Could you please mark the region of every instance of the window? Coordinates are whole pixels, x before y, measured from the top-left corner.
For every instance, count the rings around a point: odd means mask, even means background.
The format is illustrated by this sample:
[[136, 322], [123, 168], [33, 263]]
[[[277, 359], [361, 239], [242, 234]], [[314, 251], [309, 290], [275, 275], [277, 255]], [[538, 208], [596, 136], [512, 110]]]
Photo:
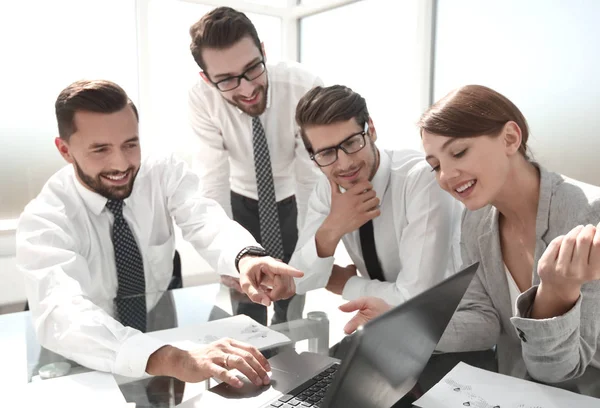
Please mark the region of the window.
[[53, 139], [58, 135], [54, 112], [54, 103], [60, 91], [74, 80], [100, 78], [112, 80], [118, 83], [137, 101], [137, 70], [136, 47], [135, 4], [133, 0], [53, 0], [49, 1], [20, 1], [0, 2], [0, 38], [3, 38], [0, 83], [1, 94], [0, 103], [0, 150], [3, 156], [0, 165], [0, 219], [9, 219], [18, 217], [26, 203], [36, 196], [50, 175], [65, 164], [54, 146]]
[[[594, 153], [600, 151], [600, 122], [597, 118], [600, 107], [598, 92], [600, 85], [597, 68], [600, 63], [600, 29], [597, 21], [600, 14], [600, 2], [588, 0], [575, 3], [567, 0], [546, 1], [542, 0], [521, 1], [511, 0], [481, 2], [476, 0], [439, 0], [438, 5], [434, 86], [436, 100], [460, 85], [479, 84], [488, 86], [504, 94], [516, 104], [528, 120], [531, 132], [529, 144], [532, 148], [535, 159], [557, 171], [592, 184], [600, 185], [600, 165]], [[508, 21], [511, 29], [506, 29]]]
[[[101, 78], [114, 81], [124, 88], [139, 108], [143, 154], [177, 152], [185, 159], [191, 160], [193, 138], [188, 119], [188, 90], [199, 77], [199, 70], [189, 52], [189, 27], [214, 6], [179, 0], [32, 0], [26, 1], [0, 2], [0, 37], [11, 40], [3, 43], [3, 62], [0, 83], [3, 94], [0, 100], [0, 147], [3, 156], [0, 165], [0, 221], [18, 217], [26, 203], [37, 195], [48, 178], [65, 163], [54, 147], [53, 139], [57, 134], [53, 105], [60, 90], [75, 80]], [[422, 87], [423, 74], [419, 71], [416, 15], [420, 13], [417, 0], [390, 3], [384, 0], [348, 1], [349, 5], [335, 8], [300, 20], [300, 33], [302, 61], [329, 84], [343, 83], [353, 87], [366, 97], [378, 128], [381, 146], [419, 146], [413, 125], [424, 103]], [[255, 24], [266, 48], [268, 62], [273, 63], [288, 55], [296, 55], [295, 21], [291, 8], [294, 3], [287, 0], [246, 0], [231, 3], [238, 9], [246, 5], [252, 12], [245, 12]], [[326, 5], [318, 0], [303, 0], [301, 4]], [[381, 46], [390, 42], [394, 44], [387, 49]], [[337, 6], [345, 1], [335, 0]]]
[[378, 134], [378, 146], [390, 148], [411, 148], [420, 149], [420, 141], [415, 125], [421, 112], [427, 106], [427, 93], [428, 73], [420, 68], [425, 45], [418, 39], [420, 0], [410, 0], [390, 3], [384, 0], [366, 0], [301, 19], [301, 62], [323, 79], [326, 85], [340, 84], [348, 86], [365, 97]]
[[247, 2], [251, 3], [255, 3], [261, 5], [273, 7], [277, 7], [284, 8], [288, 6], [288, 0], [244, 0]]

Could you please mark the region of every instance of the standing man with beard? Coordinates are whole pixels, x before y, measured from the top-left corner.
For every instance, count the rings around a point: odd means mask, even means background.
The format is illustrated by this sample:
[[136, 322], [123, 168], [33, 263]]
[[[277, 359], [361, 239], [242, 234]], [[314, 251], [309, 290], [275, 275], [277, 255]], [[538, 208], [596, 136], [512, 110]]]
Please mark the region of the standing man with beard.
[[23, 274], [36, 334], [42, 346], [90, 368], [131, 377], [140, 377], [146, 374], [168, 376], [193, 383], [213, 376], [240, 388], [243, 383], [228, 370], [236, 368], [258, 385], [268, 384], [266, 359], [252, 346], [231, 340], [220, 340], [197, 350], [182, 350], [155, 339], [143, 333], [152, 326], [148, 313], [168, 286], [173, 273], [174, 238], [173, 221], [182, 229], [184, 236], [218, 273], [239, 277], [242, 288], [254, 301], [264, 303], [291, 296], [295, 290], [292, 277], [303, 274], [266, 255], [248, 232], [228, 218], [217, 203], [198, 194], [200, 179], [176, 158], [142, 160], [138, 132], [138, 113], [133, 103], [119, 86], [109, 81], [77, 81], [60, 92], [55, 105], [59, 134], [55, 141], [58, 151], [69, 164], [51, 177], [40, 193], [25, 209], [19, 221], [17, 232], [17, 265]]
[[[337, 85], [329, 87], [317, 87], [305, 95], [297, 106], [296, 117], [306, 149], [325, 177], [321, 177], [309, 202], [305, 226], [301, 232], [297, 248], [289, 264], [306, 271], [304, 278], [296, 279], [297, 293], [324, 287], [350, 301], [362, 296], [380, 297], [391, 304], [397, 305], [424, 291], [455, 272], [461, 266], [459, 244], [461, 205], [440, 188], [422, 153], [409, 150], [381, 150], [376, 147], [377, 132], [368, 111], [365, 99], [347, 87]], [[344, 244], [354, 264], [344, 267], [334, 264], [334, 251], [341, 240]]]
[[[204, 16], [190, 28], [192, 54], [201, 71], [199, 82], [190, 90], [191, 125], [200, 142], [196, 163], [202, 179], [202, 194], [217, 201], [233, 219], [249, 230], [273, 257], [287, 262], [293, 253], [298, 235], [298, 228], [302, 227], [308, 199], [318, 175], [303, 147], [294, 118], [297, 102], [309, 90], [322, 82], [295, 63], [266, 64], [267, 56], [253, 24], [244, 14], [228, 7], [218, 7]], [[240, 295], [237, 280], [223, 277], [222, 282], [231, 287], [232, 306], [234, 314], [246, 314], [263, 324], [267, 324], [267, 310]], [[304, 301], [303, 297], [275, 302], [273, 323], [300, 318]]]

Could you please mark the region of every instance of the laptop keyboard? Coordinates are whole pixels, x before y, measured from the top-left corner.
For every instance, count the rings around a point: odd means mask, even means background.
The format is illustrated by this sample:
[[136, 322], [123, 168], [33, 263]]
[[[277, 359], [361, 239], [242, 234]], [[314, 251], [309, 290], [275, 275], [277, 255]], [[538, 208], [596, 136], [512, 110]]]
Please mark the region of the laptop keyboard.
[[340, 364], [333, 364], [333, 365], [281, 397], [263, 408], [292, 408], [321, 407], [325, 395], [328, 388], [331, 384]]

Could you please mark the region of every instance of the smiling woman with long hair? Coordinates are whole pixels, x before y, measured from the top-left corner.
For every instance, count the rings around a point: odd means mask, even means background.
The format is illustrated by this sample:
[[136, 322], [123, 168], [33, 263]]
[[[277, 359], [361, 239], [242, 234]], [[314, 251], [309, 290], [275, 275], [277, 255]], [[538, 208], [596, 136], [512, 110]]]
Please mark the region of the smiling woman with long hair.
[[[452, 91], [423, 114], [419, 123], [426, 159], [431, 166], [441, 187], [465, 205], [461, 236], [461, 254], [465, 265], [479, 261], [479, 270], [437, 347], [438, 351], [449, 352], [484, 350], [497, 345], [498, 365], [500, 373], [564, 386], [584, 394], [600, 397], [600, 204], [600, 188], [580, 182], [550, 171], [529, 158], [527, 151], [528, 127], [524, 116], [512, 102], [494, 90], [478, 85], [469, 85]], [[343, 311], [360, 311], [345, 327], [351, 332], [360, 324], [386, 310], [388, 306], [377, 298], [363, 298], [342, 306]]]

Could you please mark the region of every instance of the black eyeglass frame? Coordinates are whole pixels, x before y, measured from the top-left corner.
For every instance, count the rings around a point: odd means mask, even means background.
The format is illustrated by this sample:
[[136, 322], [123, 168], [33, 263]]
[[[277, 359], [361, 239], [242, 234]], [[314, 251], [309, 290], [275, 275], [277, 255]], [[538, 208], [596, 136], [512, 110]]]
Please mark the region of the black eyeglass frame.
[[[215, 85], [220, 92], [227, 92], [235, 89], [239, 87], [241, 83], [241, 78], [246, 79], [246, 81], [251, 82], [256, 79], [262, 75], [266, 72], [266, 66], [265, 61], [266, 60], [262, 59], [245, 70], [241, 75], [231, 76], [215, 82], [207, 76], [212, 84]], [[221, 89], [219, 84], [221, 84], [226, 81], [230, 81], [234, 79], [238, 81], [235, 87], [225, 89]], [[259, 66], [262, 65], [263, 67], [262, 71], [257, 75], [251, 78], [246, 74]]]
[[[367, 122], [365, 122], [363, 131], [353, 134], [342, 140], [339, 144], [322, 149], [316, 152], [310, 154], [310, 159], [316, 163], [320, 167], [325, 167], [329, 166], [333, 164], [338, 160], [339, 154], [339, 150], [341, 150], [348, 155], [354, 154], [362, 150], [367, 144], [365, 138], [368, 134], [369, 127]], [[347, 141], [359, 135], [361, 135], [363, 144], [359, 149], [351, 152], [347, 151], [343, 146]], [[330, 163], [324, 165], [320, 164], [316, 157], [319, 154], [325, 151], [332, 150], [330, 149], [335, 149], [335, 159]]]

